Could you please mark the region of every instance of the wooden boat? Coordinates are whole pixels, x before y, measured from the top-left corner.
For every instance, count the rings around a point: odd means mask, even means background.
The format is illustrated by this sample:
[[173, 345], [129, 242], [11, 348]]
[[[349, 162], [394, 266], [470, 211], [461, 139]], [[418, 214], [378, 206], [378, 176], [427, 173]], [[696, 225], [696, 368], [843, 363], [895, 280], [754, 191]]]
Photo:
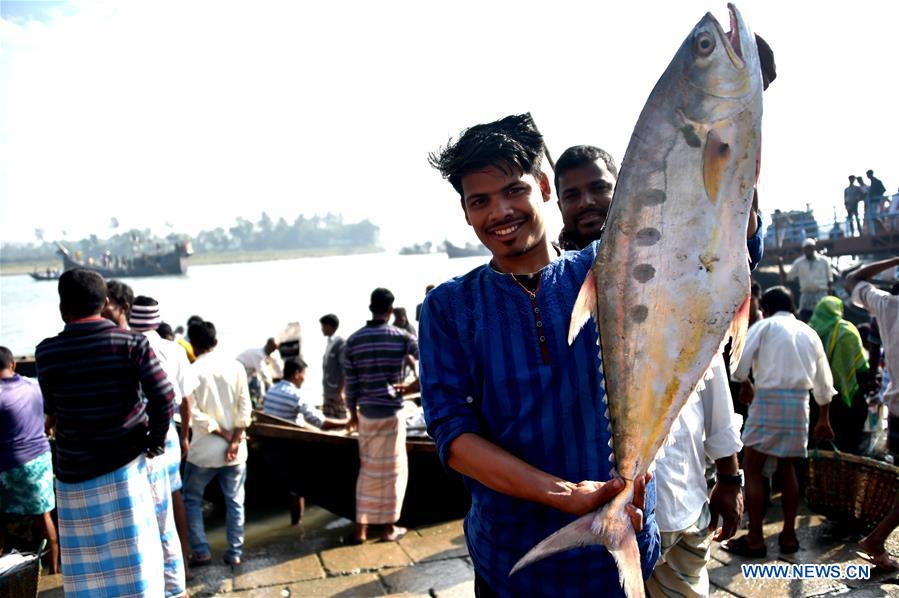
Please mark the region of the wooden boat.
[[[343, 517], [355, 519], [355, 489], [359, 466], [358, 439], [343, 432], [322, 432], [315, 429], [300, 427], [289, 421], [256, 411], [248, 433], [251, 439], [251, 458], [257, 464], [254, 484], [256, 491], [279, 486], [276, 476], [293, 471], [302, 472], [302, 492], [307, 500]], [[400, 523], [409, 526], [417, 526], [462, 517], [470, 507], [470, 496], [464, 486], [460, 475], [446, 470], [439, 461], [435, 444], [429, 437], [415, 438], [409, 437], [406, 444], [409, 463], [409, 478]]]
[[43, 272], [41, 271], [35, 271], [28, 273], [33, 279], [39, 281], [48, 281], [59, 280], [60, 272], [56, 270], [51, 270], [49, 269]]
[[449, 258], [456, 258], [478, 256], [486, 256], [490, 255], [490, 251], [483, 245], [473, 245], [467, 242], [464, 247], [456, 246], [448, 241], [445, 241], [445, 250]]
[[174, 249], [168, 253], [150, 254], [143, 254], [135, 257], [116, 259], [108, 258], [99, 262], [92, 260], [87, 261], [74, 258], [65, 247], [57, 243], [58, 252], [62, 257], [65, 270], [80, 268], [90, 269], [97, 272], [106, 279], [168, 275], [181, 275], [187, 273], [187, 259], [193, 252], [190, 241], [174, 244]]

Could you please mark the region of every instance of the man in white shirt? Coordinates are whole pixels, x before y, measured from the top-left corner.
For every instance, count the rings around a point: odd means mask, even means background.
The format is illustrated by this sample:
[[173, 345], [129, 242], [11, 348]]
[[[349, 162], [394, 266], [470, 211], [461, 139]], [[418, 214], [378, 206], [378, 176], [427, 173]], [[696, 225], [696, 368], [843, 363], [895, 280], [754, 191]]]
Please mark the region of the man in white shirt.
[[180, 344], [162, 338], [156, 331], [162, 321], [158, 303], [155, 299], [145, 296], [137, 296], [134, 300], [129, 319], [129, 325], [132, 330], [143, 333], [157, 357], [175, 393], [175, 403], [181, 415], [182, 436], [180, 440], [173, 420], [166, 438], [165, 453], [159, 458], [164, 460], [171, 488], [173, 514], [178, 537], [184, 559], [189, 553], [187, 515], [182, 493], [183, 482], [180, 474], [181, 460], [187, 456], [189, 448], [190, 402], [199, 382], [190, 367], [186, 352]]
[[807, 322], [819, 301], [829, 294], [833, 294], [833, 274], [828, 261], [815, 251], [816, 243], [815, 239], [806, 239], [802, 245], [804, 255], [796, 259], [792, 264], [788, 273], [784, 271], [782, 257], [778, 256], [778, 265], [783, 284], [798, 279], [800, 288], [799, 317], [803, 322]]
[[191, 325], [188, 333], [198, 359], [191, 366], [199, 381], [191, 408], [191, 428], [193, 435], [184, 475], [184, 497], [188, 515], [190, 543], [193, 554], [190, 563], [192, 567], [208, 565], [212, 560], [203, 522], [202, 507], [203, 492], [210, 481], [218, 477], [226, 502], [226, 533], [229, 546], [224, 556], [225, 563], [233, 567], [239, 565], [244, 541], [244, 486], [246, 475], [247, 445], [243, 432], [250, 425], [252, 409], [245, 368], [236, 360], [212, 353], [217, 343], [215, 327], [210, 321]]
[[237, 356], [237, 361], [244, 365], [248, 379], [248, 383], [253, 404], [258, 403], [265, 393], [274, 383], [274, 378], [281, 378], [283, 374], [283, 362], [278, 349], [278, 344], [274, 338], [268, 338], [263, 348], [253, 348], [245, 350]]
[[[889, 426], [888, 447], [895, 459], [899, 459], [899, 377], [899, 305], [899, 284], [894, 284], [891, 294], [875, 288], [867, 280], [880, 273], [894, 267], [899, 267], [899, 256], [873, 263], [856, 271], [847, 278], [846, 289], [851, 293], [853, 303], [869, 311], [877, 320], [883, 345], [885, 365], [890, 381], [883, 398], [889, 409]], [[885, 548], [885, 541], [899, 524], [899, 496], [897, 496], [890, 513], [870, 534], [859, 542], [869, 561], [881, 570], [892, 572], [899, 571], [899, 563], [890, 557]]]
[[776, 457], [783, 486], [782, 498], [784, 521], [778, 544], [782, 554], [794, 553], [800, 549], [794, 526], [800, 494], [793, 460], [807, 457], [809, 414], [808, 390], [812, 390], [820, 409], [814, 432], [816, 438], [833, 438], [833, 431], [829, 424], [828, 405], [836, 393], [831, 372], [821, 340], [812, 328], [794, 318], [792, 295], [786, 287], [772, 287], [763, 294], [760, 303], [765, 318], [752, 326], [748, 332], [742, 356], [732, 375], [733, 380], [750, 387], [748, 380], [751, 367], [755, 379], [754, 398], [750, 405], [742, 438], [745, 449], [743, 462], [746, 478], [746, 494], [749, 517], [749, 534], [726, 543], [725, 550], [743, 556], [758, 558], [766, 556], [766, 547], [762, 530], [764, 502], [763, 467], [768, 457]]
[[[657, 490], [656, 520], [661, 533], [661, 555], [646, 588], [650, 597], [673, 596], [709, 596], [709, 581], [707, 568], [712, 540], [719, 541], [730, 537], [736, 532], [743, 510], [741, 489], [742, 477], [738, 469], [737, 454], [742, 447], [740, 436], [741, 416], [734, 414], [725, 365], [722, 357], [717, 355], [696, 391], [689, 398], [674, 425], [661, 455], [655, 462]], [[715, 486], [708, 495], [705, 474], [705, 457], [715, 461], [718, 474]], [[724, 525], [713, 538], [708, 526], [716, 525], [720, 514]]]

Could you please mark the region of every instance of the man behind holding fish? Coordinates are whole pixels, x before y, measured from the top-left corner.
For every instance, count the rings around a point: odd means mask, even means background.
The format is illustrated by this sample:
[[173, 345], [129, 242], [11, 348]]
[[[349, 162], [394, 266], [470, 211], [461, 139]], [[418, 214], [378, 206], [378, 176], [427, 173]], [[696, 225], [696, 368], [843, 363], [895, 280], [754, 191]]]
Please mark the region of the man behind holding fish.
[[[737, 455], [742, 446], [740, 439], [740, 417], [735, 419], [724, 360], [719, 355], [713, 362], [696, 392], [692, 394], [675, 424], [671, 441], [656, 462], [657, 485], [659, 500], [656, 511], [658, 525], [661, 532], [662, 554], [646, 586], [649, 596], [703, 596], [709, 593], [708, 564], [713, 536], [721, 516], [722, 527], [714, 537], [716, 541], [726, 540], [735, 533], [743, 512], [742, 484]], [[581, 145], [568, 148], [559, 157], [555, 166], [555, 186], [564, 223], [559, 245], [568, 250], [579, 250], [601, 237], [617, 179], [618, 169], [612, 156], [598, 147]], [[748, 252], [752, 269], [761, 259], [760, 217], [754, 209], [747, 231]], [[705, 456], [716, 462], [717, 483], [709, 496], [705, 481]]]
[[[527, 113], [467, 129], [457, 141], [430, 159], [459, 193], [464, 217], [493, 256], [491, 262], [430, 291], [424, 303], [421, 321], [421, 375], [423, 404], [430, 434], [435, 438], [442, 461], [463, 474], [472, 496], [472, 506], [465, 522], [466, 539], [476, 574], [475, 587], [477, 596], [540, 595], [566, 596], [621, 595], [617, 568], [606, 548], [594, 545], [560, 553], [509, 576], [513, 563], [548, 534], [605, 504], [625, 486], [619, 479], [613, 479], [609, 430], [595, 329], [589, 328], [569, 348], [566, 333], [577, 292], [596, 257], [596, 243], [579, 253], [569, 253], [558, 257], [546, 234], [541, 204], [551, 200], [550, 180], [541, 169], [544, 141]], [[659, 553], [658, 533], [654, 518], [655, 486], [645, 488], [645, 521], [637, 536], [644, 578], [649, 577]], [[640, 530], [645, 480], [640, 478], [629, 513], [634, 528]]]

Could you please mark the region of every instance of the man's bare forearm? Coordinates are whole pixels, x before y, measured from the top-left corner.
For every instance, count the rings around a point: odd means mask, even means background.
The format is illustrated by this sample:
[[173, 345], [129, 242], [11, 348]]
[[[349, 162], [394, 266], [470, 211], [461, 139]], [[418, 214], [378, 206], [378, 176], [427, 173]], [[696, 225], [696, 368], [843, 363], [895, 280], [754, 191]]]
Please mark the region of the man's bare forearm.
[[894, 257], [888, 259], [875, 262], [863, 267], [849, 275], [847, 278], [846, 287], [847, 291], [851, 293], [856, 285], [860, 282], [867, 280], [880, 273], [890, 268], [899, 266], [899, 257]]
[[449, 462], [450, 467], [497, 492], [525, 500], [542, 504], [559, 509], [559, 497], [554, 494], [562, 489], [566, 481], [537, 469], [498, 446], [475, 434], [467, 433], [459, 436], [451, 443]]

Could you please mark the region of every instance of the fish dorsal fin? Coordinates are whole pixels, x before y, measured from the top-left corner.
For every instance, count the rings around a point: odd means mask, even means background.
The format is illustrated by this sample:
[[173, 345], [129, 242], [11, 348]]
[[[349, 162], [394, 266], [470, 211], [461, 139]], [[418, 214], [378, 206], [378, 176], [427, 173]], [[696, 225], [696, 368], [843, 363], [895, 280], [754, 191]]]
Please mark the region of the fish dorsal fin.
[[738, 310], [728, 330], [728, 335], [732, 338], [730, 362], [734, 369], [739, 361], [742, 354], [748, 327], [750, 305], [751, 295], [748, 295]]
[[571, 320], [568, 337], [569, 346], [573, 343], [579, 332], [595, 312], [597, 301], [595, 273], [591, 267], [584, 282], [581, 287], [572, 312]]

